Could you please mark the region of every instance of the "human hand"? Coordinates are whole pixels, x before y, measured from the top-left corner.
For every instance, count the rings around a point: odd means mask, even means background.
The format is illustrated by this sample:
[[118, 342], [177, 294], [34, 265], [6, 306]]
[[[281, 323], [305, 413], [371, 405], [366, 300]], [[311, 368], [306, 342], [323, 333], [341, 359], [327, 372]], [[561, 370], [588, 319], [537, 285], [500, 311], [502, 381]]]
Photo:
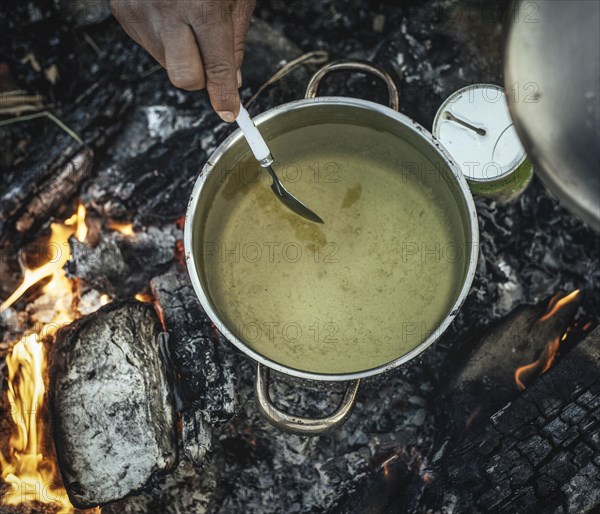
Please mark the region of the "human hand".
[[207, 88], [212, 106], [223, 120], [230, 123], [235, 120], [239, 112], [240, 101], [238, 89], [241, 85], [241, 69], [247, 32], [256, 0], [110, 0], [112, 12], [128, 34], [151, 54], [167, 71], [173, 86], [190, 91]]

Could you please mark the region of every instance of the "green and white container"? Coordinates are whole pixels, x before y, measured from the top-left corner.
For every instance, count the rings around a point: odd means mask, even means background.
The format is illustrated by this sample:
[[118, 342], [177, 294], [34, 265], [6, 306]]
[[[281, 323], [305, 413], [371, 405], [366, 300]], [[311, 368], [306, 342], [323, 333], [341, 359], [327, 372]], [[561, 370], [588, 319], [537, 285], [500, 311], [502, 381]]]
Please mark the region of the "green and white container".
[[533, 168], [518, 137], [509, 112], [506, 96], [502, 88], [491, 84], [474, 84], [461, 89], [452, 94], [440, 107], [435, 118], [432, 132], [458, 163], [471, 189], [474, 194], [494, 199], [502, 204], [508, 203], [519, 197], [529, 185], [533, 175]]

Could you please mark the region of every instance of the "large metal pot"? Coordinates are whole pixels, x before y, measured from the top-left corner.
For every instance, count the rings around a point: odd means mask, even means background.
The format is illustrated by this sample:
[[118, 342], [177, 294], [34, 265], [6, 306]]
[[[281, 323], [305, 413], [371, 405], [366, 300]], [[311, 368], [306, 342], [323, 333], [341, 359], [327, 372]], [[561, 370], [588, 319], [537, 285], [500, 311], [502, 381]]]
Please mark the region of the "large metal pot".
[[[467, 295], [475, 272], [478, 254], [478, 228], [476, 211], [469, 188], [458, 167], [443, 148], [427, 130], [398, 112], [398, 94], [392, 78], [383, 70], [368, 63], [344, 61], [327, 65], [314, 76], [307, 89], [306, 99], [279, 106], [256, 117], [255, 122], [267, 140], [300, 124], [304, 125], [321, 122], [360, 123], [391, 134], [404, 144], [409, 143], [429, 159], [439, 172], [440, 187], [446, 188], [456, 206], [467, 241], [464, 272], [459, 279], [458, 293], [442, 322], [415, 348], [398, 358], [381, 366], [352, 373], [326, 374], [301, 371], [271, 360], [260, 354], [234, 334], [232, 328], [222, 321], [209, 295], [202, 271], [203, 261], [198, 248], [202, 248], [202, 220], [206, 215], [210, 200], [222, 185], [217, 170], [231, 165], [242, 152], [247, 152], [248, 148], [241, 131], [237, 131], [224, 141], [212, 155], [199, 176], [192, 193], [187, 212], [184, 237], [186, 260], [192, 283], [203, 307], [218, 328], [230, 342], [257, 362], [256, 397], [260, 410], [270, 422], [283, 429], [303, 435], [312, 435], [335, 429], [347, 419], [354, 405], [361, 380], [377, 376], [401, 366], [418, 356], [436, 340], [450, 324]], [[348, 385], [341, 404], [333, 414], [319, 419], [312, 419], [290, 415], [275, 407], [269, 398], [268, 381], [270, 368], [299, 379], [319, 381], [321, 384], [344, 380]], [[386, 81], [390, 95], [390, 108], [364, 100], [339, 97], [316, 97], [319, 82], [327, 73], [340, 70], [351, 70], [372, 73]]]
[[535, 166], [536, 172], [545, 184], [572, 213], [578, 216], [596, 230], [600, 230], [600, 2], [587, 0], [541, 0], [536, 2], [522, 1], [516, 3], [506, 49], [505, 70], [505, 83], [512, 117], [521, 140]]

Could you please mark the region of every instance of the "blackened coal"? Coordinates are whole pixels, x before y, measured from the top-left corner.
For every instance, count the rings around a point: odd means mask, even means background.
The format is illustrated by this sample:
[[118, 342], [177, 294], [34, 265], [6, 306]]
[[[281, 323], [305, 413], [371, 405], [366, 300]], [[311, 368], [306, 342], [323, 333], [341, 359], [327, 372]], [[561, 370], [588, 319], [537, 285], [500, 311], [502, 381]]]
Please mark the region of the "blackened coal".
[[84, 279], [88, 284], [114, 298], [129, 298], [144, 291], [153, 277], [167, 269], [172, 262], [176, 248], [177, 240], [181, 238], [181, 231], [174, 224], [161, 227], [146, 226], [131, 235], [123, 234], [117, 231], [102, 231], [95, 245], [80, 242], [73, 238], [70, 239], [71, 258], [66, 267], [68, 277]]
[[183, 409], [201, 410], [204, 419], [214, 425], [229, 419], [235, 414], [237, 406], [235, 365], [232, 361], [232, 353], [224, 338], [216, 329], [202, 308], [194, 292], [188, 275], [184, 270], [177, 266], [151, 280], [151, 289], [161, 309], [165, 325], [169, 334], [169, 355], [179, 375], [179, 384], [183, 397]]
[[426, 493], [424, 505], [431, 511], [438, 511], [443, 504], [450, 503], [454, 506], [446, 511], [455, 513], [480, 512], [593, 512], [600, 502], [600, 472], [597, 451], [600, 444], [600, 380], [598, 370], [600, 363], [600, 329], [596, 329], [572, 351], [571, 356], [553, 368], [524, 392], [523, 396], [508, 404], [495, 415], [482, 432], [469, 434], [462, 443], [449, 452], [437, 466], [441, 471], [431, 490]]

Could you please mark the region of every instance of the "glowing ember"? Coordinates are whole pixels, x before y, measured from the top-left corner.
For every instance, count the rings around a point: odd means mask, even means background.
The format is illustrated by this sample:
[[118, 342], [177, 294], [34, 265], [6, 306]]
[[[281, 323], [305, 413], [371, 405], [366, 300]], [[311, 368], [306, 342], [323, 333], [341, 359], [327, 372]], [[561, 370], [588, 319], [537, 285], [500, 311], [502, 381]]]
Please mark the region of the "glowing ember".
[[186, 267], [186, 261], [185, 254], [184, 245], [182, 240], [177, 240], [174, 252], [175, 257], [180, 266], [185, 269]]
[[107, 294], [102, 294], [100, 297], [100, 304], [103, 306], [111, 302], [112, 301], [109, 295]]
[[46, 263], [35, 269], [25, 269], [22, 282], [14, 293], [0, 306], [0, 312], [6, 309], [16, 301], [32, 286], [47, 278], [52, 278], [43, 288], [44, 297], [52, 306], [50, 319], [38, 333], [27, 332], [13, 347], [6, 359], [8, 372], [8, 399], [11, 406], [11, 417], [15, 425], [15, 430], [11, 438], [8, 459], [0, 454], [1, 476], [12, 488], [3, 499], [4, 504], [15, 505], [32, 501], [57, 505], [61, 513], [74, 512], [63, 487], [57, 486], [60, 482], [55, 462], [43, 455], [44, 445], [43, 435], [47, 431], [42, 418], [38, 415], [45, 400], [44, 376], [46, 364], [42, 339], [54, 336], [60, 326], [73, 320], [75, 316], [72, 306], [73, 297], [71, 284], [62, 268], [70, 257], [68, 239], [73, 235], [82, 242], [88, 233], [85, 224], [85, 208], [80, 206], [77, 213], [63, 223], [52, 223], [48, 248], [56, 250]]
[[124, 223], [122, 222], [112, 221], [108, 223], [108, 228], [119, 232], [125, 235], [130, 237], [135, 235], [133, 228], [133, 223]]
[[143, 292], [135, 295], [135, 299], [136, 299], [141, 302], [145, 302], [147, 303], [152, 302], [154, 301], [154, 297], [148, 292]]
[[[537, 360], [529, 364], [517, 368], [515, 372], [515, 381], [519, 390], [524, 390], [533, 377], [539, 376], [550, 369], [558, 352], [560, 345], [567, 337], [569, 330], [568, 328], [562, 336], [553, 338], [546, 346]], [[542, 323], [557, 315], [565, 306], [578, 299], [580, 295], [580, 290], [576, 290], [561, 298], [560, 295], [555, 295], [550, 301], [548, 307], [547, 312], [539, 318], [538, 322]]]

